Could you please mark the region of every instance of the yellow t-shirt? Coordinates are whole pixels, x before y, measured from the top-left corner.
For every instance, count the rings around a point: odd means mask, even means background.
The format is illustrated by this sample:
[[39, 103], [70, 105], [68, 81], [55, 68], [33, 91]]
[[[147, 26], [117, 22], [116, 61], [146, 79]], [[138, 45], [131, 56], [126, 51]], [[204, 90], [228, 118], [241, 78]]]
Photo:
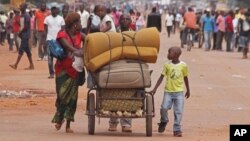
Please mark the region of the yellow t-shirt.
[[180, 92], [184, 91], [184, 77], [188, 76], [188, 69], [187, 64], [181, 61], [181, 62], [177, 64], [173, 64], [172, 62], [168, 63], [165, 64], [163, 68], [162, 75], [166, 77], [165, 92]]

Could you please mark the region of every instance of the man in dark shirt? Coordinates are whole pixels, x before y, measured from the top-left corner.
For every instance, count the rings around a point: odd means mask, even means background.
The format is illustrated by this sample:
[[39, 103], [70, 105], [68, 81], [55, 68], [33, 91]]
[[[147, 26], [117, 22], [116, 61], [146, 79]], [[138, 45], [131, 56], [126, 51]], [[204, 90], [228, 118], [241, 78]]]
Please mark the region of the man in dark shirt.
[[247, 55], [249, 51], [250, 34], [250, 28], [249, 30], [250, 20], [250, 13], [246, 12], [245, 15], [245, 19], [240, 18], [239, 21], [238, 29], [239, 33], [239, 48], [243, 49], [243, 59], [247, 59], [248, 57]]
[[152, 10], [152, 14], [151, 12], [148, 16], [147, 23], [147, 27], [156, 27], [160, 33], [161, 31], [161, 15], [160, 14], [156, 12], [156, 7], [153, 7]]
[[33, 70], [34, 68], [33, 62], [32, 59], [32, 55], [29, 46], [30, 28], [30, 15], [27, 13], [26, 12], [27, 5], [26, 3], [22, 3], [20, 6], [21, 16], [20, 23], [21, 27], [20, 28], [20, 33], [19, 31], [18, 35], [21, 39], [21, 44], [18, 53], [18, 57], [15, 64], [14, 65], [10, 65], [11, 68], [16, 69], [17, 69], [18, 64], [20, 61], [22, 57], [24, 52], [26, 53], [29, 61], [30, 65], [26, 70]]

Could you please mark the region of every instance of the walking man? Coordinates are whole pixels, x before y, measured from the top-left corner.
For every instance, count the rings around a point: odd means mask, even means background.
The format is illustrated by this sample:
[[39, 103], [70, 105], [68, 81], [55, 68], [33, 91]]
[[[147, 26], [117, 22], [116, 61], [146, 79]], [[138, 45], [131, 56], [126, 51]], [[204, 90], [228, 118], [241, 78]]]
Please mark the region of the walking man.
[[147, 25], [148, 29], [150, 27], [156, 27], [160, 33], [161, 31], [161, 21], [162, 23], [161, 19], [161, 15], [160, 14], [156, 12], [156, 7], [153, 7], [152, 10], [152, 14], [151, 12], [148, 16], [147, 23]]
[[[51, 15], [46, 17], [44, 21], [45, 32], [47, 37], [46, 39], [47, 43], [49, 40], [56, 40], [57, 34], [61, 29], [64, 29], [65, 23], [64, 18], [58, 15], [59, 11], [59, 8], [56, 6], [59, 4], [55, 3], [51, 6]], [[54, 78], [53, 58], [50, 53], [49, 47], [47, 48], [48, 54], [48, 60], [49, 74], [50, 74], [48, 78], [50, 79]]]
[[206, 11], [206, 16], [203, 18], [201, 24], [202, 22], [202, 30], [204, 34], [205, 40], [205, 50], [208, 51], [211, 49], [211, 41], [214, 29], [214, 21], [212, 17], [210, 15], [210, 11]]
[[17, 69], [19, 63], [22, 57], [24, 52], [26, 53], [29, 61], [30, 65], [27, 69], [26, 67], [25, 70], [33, 70], [34, 68], [33, 62], [32, 59], [32, 55], [29, 46], [30, 28], [30, 15], [27, 13], [26, 12], [27, 5], [26, 3], [22, 3], [20, 6], [21, 15], [20, 24], [20, 32], [18, 34], [21, 39], [21, 43], [18, 54], [18, 57], [14, 65], [10, 65], [11, 68], [16, 69]]
[[89, 12], [85, 10], [85, 7], [83, 3], [80, 7], [80, 9], [77, 13], [80, 15], [82, 28], [82, 33], [86, 34], [87, 24], [87, 23], [89, 16]]
[[216, 23], [218, 26], [218, 30], [216, 42], [216, 49], [222, 51], [222, 43], [225, 32], [225, 24], [224, 11], [221, 11], [219, 16], [216, 21]]
[[49, 11], [46, 8], [46, 4], [44, 1], [40, 6], [40, 10], [36, 11], [35, 16], [35, 25], [34, 29], [38, 40], [38, 45], [39, 43], [38, 48], [38, 61], [45, 60], [47, 60], [47, 55], [46, 38], [46, 34], [44, 28], [44, 21], [45, 17], [49, 15]]

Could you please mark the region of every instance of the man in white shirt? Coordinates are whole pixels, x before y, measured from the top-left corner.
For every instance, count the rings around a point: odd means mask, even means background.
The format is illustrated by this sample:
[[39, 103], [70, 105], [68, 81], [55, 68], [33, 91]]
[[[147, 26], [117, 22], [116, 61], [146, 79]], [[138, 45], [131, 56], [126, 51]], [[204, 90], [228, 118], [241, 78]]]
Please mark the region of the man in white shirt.
[[[57, 8], [58, 3], [57, 5], [56, 3], [52, 5], [51, 10], [51, 15], [47, 16], [44, 21], [45, 32], [46, 32], [47, 37], [46, 39], [47, 41], [52, 40], [56, 40], [57, 36], [57, 34], [60, 30], [64, 28], [65, 24], [64, 18], [58, 15], [59, 11], [58, 6]], [[50, 54], [50, 50], [48, 46], [48, 63], [50, 76], [47, 78], [51, 79], [54, 78], [53, 60], [53, 58]]]
[[81, 9], [77, 12], [80, 16], [82, 28], [82, 32], [85, 34], [86, 34], [87, 24], [88, 19], [90, 15], [88, 11], [85, 10], [84, 5], [85, 4], [80, 5], [79, 9]]
[[6, 37], [6, 29], [5, 31], [6, 22], [8, 18], [3, 11], [0, 11], [0, 24], [2, 24], [2, 29], [0, 34], [1, 34], [0, 38], [1, 36], [0, 40], [2, 46], [4, 42]]
[[238, 45], [238, 37], [239, 39], [238, 32], [238, 18], [236, 17], [234, 17], [233, 21], [234, 33], [233, 37], [232, 44], [236, 49]]
[[177, 12], [175, 20], [176, 21], [176, 25], [177, 29], [179, 29], [181, 21], [182, 21], [182, 16], [179, 12], [178, 14]]
[[166, 20], [165, 21], [168, 35], [168, 37], [170, 37], [170, 33], [171, 33], [174, 19], [174, 15], [173, 17], [172, 12], [171, 14], [170, 12], [166, 14]]

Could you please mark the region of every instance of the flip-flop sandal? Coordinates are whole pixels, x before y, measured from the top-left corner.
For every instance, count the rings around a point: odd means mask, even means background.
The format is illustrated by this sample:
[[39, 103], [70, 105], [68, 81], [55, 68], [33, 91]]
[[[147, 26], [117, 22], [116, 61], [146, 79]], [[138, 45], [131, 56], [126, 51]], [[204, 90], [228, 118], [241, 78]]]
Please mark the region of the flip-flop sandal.
[[55, 126], [56, 130], [60, 130], [62, 125], [65, 121], [66, 120], [62, 120], [61, 123], [56, 123]]
[[9, 65], [11, 68], [16, 70], [17, 68], [17, 67], [13, 65]]

